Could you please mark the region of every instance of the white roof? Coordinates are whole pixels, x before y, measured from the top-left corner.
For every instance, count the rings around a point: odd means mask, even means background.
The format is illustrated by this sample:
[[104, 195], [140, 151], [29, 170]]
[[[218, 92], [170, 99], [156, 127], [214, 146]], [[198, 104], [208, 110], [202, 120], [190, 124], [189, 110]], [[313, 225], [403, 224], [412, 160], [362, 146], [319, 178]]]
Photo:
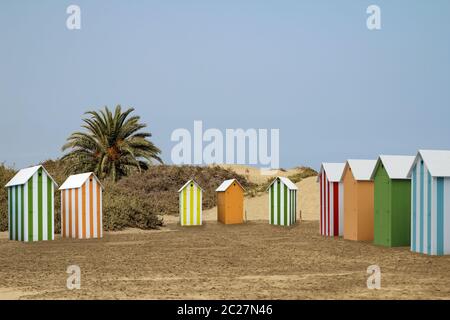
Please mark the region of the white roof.
[[278, 179], [291, 190], [298, 190], [297, 186], [289, 179], [285, 177], [276, 177], [268, 187], [266, 190], [267, 191], [273, 184]]
[[94, 173], [90, 172], [89, 173], [85, 173], [74, 175], [69, 176], [59, 189], [60, 190], [74, 189], [81, 188], [89, 178], [92, 174], [94, 177], [101, 186], [103, 190], [103, 186], [102, 185]]
[[58, 186], [54, 180], [48, 173], [45, 168], [41, 165], [37, 165], [39, 166], [36, 166], [20, 170], [6, 185], [5, 187], [9, 187], [23, 185], [28, 182], [28, 181], [41, 167], [43, 170], [52, 181], [55, 185], [56, 187]]
[[378, 167], [382, 162], [390, 179], [408, 179], [408, 173], [414, 161], [415, 157], [413, 156], [389, 155], [380, 155], [377, 161], [377, 163], [371, 175], [371, 179], [374, 179], [376, 171]]
[[450, 177], [450, 151], [446, 150], [419, 150], [412, 164], [408, 173], [408, 177], [410, 177], [413, 169], [415, 165], [421, 156], [428, 169], [428, 170], [433, 177]]
[[322, 173], [324, 171], [329, 182], [340, 182], [342, 178], [345, 166], [345, 163], [322, 163], [320, 171], [317, 179], [319, 182], [319, 177]]
[[242, 189], [245, 190], [239, 182], [238, 180], [234, 179], [229, 179], [231, 180], [226, 180], [214, 191], [219, 192], [223, 192], [227, 190], [233, 183], [233, 182], [237, 182]]
[[192, 179], [188, 181], [177, 191], [180, 192], [188, 185], [192, 182], [199, 188], [203, 191], [203, 189], [199, 186], [200, 185], [193, 180], [194, 179]]
[[361, 160], [349, 159], [346, 163], [346, 167], [349, 166], [352, 172], [353, 176], [356, 181], [369, 181], [371, 180], [371, 176], [376, 164], [377, 160]]

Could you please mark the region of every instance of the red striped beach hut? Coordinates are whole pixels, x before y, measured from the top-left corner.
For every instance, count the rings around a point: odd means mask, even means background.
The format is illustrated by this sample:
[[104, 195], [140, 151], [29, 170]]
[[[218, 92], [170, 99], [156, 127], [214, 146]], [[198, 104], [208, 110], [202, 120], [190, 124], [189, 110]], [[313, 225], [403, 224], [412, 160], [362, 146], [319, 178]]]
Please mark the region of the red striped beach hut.
[[344, 190], [342, 181], [342, 177], [346, 163], [323, 163], [320, 170], [317, 181], [319, 182], [320, 186], [320, 233], [324, 236], [343, 236], [344, 216], [343, 196]]
[[59, 190], [61, 191], [61, 234], [63, 238], [85, 239], [94, 238], [101, 238], [103, 234], [102, 229], [102, 193], [104, 188], [94, 173], [85, 173], [70, 176], [63, 184]]

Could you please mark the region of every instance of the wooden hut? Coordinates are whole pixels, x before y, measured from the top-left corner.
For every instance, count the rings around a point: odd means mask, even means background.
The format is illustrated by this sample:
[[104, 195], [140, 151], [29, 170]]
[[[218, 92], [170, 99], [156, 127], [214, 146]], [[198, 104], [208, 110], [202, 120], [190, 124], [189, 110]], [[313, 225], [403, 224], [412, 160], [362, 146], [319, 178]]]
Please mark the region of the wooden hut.
[[344, 172], [345, 163], [322, 163], [318, 178], [320, 193], [320, 234], [326, 236], [343, 236], [344, 218], [344, 188], [342, 180], [343, 170]]
[[103, 185], [93, 172], [80, 174], [70, 176], [63, 184], [60, 188], [61, 194], [61, 234], [63, 238], [85, 239], [94, 238], [101, 238], [103, 234], [102, 221], [103, 217], [102, 212]]
[[54, 191], [57, 185], [53, 179], [48, 173], [43, 166], [40, 165], [20, 170], [6, 185], [8, 192], [8, 221], [9, 239], [27, 242], [36, 241], [54, 240]]
[[290, 179], [283, 177], [276, 177], [267, 189], [269, 196], [269, 221], [271, 225], [289, 226], [296, 223], [297, 197], [297, 187]]
[[446, 255], [450, 254], [450, 151], [438, 150], [419, 150], [409, 171], [407, 176], [411, 178], [412, 199], [411, 206], [411, 250], [415, 252], [432, 255]]
[[410, 246], [410, 241], [411, 191], [411, 179], [407, 177], [410, 168], [414, 160], [414, 156], [406, 156], [380, 155], [371, 177], [374, 182], [374, 244], [391, 247], [398, 246]]
[[217, 207], [218, 221], [219, 221], [225, 224], [240, 224], [244, 222], [244, 189], [240, 183], [235, 179], [225, 180], [216, 190], [217, 196]]
[[345, 166], [343, 175], [344, 193], [344, 239], [363, 241], [373, 241], [374, 225], [374, 182], [370, 179], [377, 160], [348, 160]]
[[197, 226], [202, 225], [202, 193], [203, 191], [197, 183], [193, 180], [188, 180], [178, 191], [179, 195], [180, 217], [180, 224], [183, 226]]

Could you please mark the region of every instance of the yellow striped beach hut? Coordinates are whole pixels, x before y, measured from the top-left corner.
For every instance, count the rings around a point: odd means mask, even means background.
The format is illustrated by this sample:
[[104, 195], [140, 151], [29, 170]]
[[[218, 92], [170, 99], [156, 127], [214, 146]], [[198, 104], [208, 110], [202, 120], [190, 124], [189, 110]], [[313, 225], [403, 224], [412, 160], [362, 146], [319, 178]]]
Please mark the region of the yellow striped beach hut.
[[193, 180], [190, 180], [178, 190], [179, 195], [180, 213], [180, 224], [183, 226], [197, 226], [202, 225], [202, 195], [203, 191], [197, 183]]

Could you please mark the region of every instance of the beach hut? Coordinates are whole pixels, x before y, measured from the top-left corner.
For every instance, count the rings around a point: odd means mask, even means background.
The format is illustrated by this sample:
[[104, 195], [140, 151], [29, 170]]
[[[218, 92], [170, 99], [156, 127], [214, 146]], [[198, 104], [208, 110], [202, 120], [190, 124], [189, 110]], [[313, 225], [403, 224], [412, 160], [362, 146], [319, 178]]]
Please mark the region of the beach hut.
[[377, 160], [348, 160], [345, 166], [343, 175], [344, 193], [344, 239], [362, 241], [372, 241], [374, 232], [374, 182], [370, 179]]
[[412, 198], [411, 207], [411, 251], [431, 255], [446, 255], [450, 254], [450, 151], [436, 150], [419, 150], [408, 174], [411, 179]]
[[283, 177], [276, 177], [267, 189], [269, 196], [269, 221], [271, 225], [289, 226], [296, 223], [297, 197], [297, 187], [290, 179]]
[[317, 180], [319, 182], [320, 194], [320, 234], [326, 236], [343, 236], [344, 222], [344, 203], [343, 199], [344, 195], [344, 189], [342, 179], [345, 163], [322, 163], [320, 171]]
[[240, 183], [235, 179], [225, 180], [216, 190], [217, 196], [217, 207], [218, 221], [227, 224], [239, 224], [243, 223], [244, 219], [244, 189]]
[[408, 173], [414, 160], [415, 156], [404, 156], [380, 155], [378, 159], [374, 170], [370, 178], [374, 181], [374, 244], [391, 247], [398, 246], [410, 246], [410, 227], [411, 205], [411, 181], [408, 177]]
[[202, 225], [202, 195], [203, 191], [197, 183], [193, 180], [190, 180], [178, 190], [179, 195], [180, 217], [180, 224], [183, 226], [195, 226]]
[[94, 173], [79, 174], [70, 176], [63, 184], [60, 188], [61, 194], [61, 234], [63, 238], [85, 239], [94, 238], [101, 238], [103, 234], [102, 229], [102, 194], [104, 188]]
[[20, 170], [7, 184], [6, 187], [8, 191], [8, 217], [9, 239], [27, 242], [53, 240], [54, 238], [54, 191], [57, 185], [53, 179], [48, 173], [42, 165]]

